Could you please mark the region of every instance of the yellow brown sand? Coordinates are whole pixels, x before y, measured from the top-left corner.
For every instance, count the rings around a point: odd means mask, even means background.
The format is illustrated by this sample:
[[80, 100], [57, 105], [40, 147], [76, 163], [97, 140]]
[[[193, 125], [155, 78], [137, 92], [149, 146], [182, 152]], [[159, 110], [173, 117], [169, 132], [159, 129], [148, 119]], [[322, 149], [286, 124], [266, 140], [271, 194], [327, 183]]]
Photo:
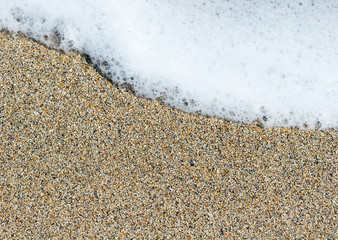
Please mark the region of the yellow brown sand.
[[122, 89], [117, 88], [104, 79], [79, 54], [54, 51], [21, 36], [13, 36], [5, 32], [0, 32], [0, 238], [66, 239], [71, 238], [135, 238], [184, 239], [189, 237], [203, 239], [215, 238], [224, 239], [252, 238], [263, 239], [291, 238], [330, 239], [337, 237], [337, 158], [338, 133], [333, 130], [318, 131], [277, 128], [265, 130], [254, 124], [247, 125], [185, 113], [162, 105], [155, 101], [138, 98]]

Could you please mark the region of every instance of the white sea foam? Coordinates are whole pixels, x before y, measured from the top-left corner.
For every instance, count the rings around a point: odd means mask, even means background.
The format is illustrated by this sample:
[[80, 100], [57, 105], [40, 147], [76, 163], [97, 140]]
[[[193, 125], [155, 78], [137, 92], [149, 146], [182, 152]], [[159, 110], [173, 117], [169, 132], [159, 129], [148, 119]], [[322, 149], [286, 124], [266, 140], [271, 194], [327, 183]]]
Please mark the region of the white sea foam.
[[43, 36], [60, 33], [61, 41], [58, 47], [66, 50], [75, 49], [88, 54], [96, 61], [106, 61], [102, 69], [113, 76], [115, 81], [132, 83], [138, 94], [150, 97], [165, 96], [167, 103], [187, 111], [201, 111], [201, 113], [223, 117], [237, 121], [249, 122], [264, 116], [269, 120], [264, 122], [266, 126], [278, 125], [283, 126], [297, 125], [302, 127], [304, 122], [312, 129], [318, 120], [324, 128], [338, 128], [338, 2], [334, 0], [275, 0], [248, 1], [242, 0], [75, 0], [70, 1], [60, 0], [51, 1], [39, 0], [0, 0], [0, 28], [6, 27], [14, 31], [21, 31], [38, 40], [46, 41]]

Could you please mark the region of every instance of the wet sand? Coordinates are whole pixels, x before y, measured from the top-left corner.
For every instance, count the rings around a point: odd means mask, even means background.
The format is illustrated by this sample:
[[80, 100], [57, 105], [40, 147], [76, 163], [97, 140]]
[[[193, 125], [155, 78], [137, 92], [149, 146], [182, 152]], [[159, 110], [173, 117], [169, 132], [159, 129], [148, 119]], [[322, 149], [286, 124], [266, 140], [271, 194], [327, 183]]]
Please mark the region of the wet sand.
[[214, 238], [225, 239], [251, 238], [266, 239], [306, 238], [313, 239], [333, 239], [337, 236], [337, 180], [338, 132], [333, 130], [305, 130], [279, 128], [265, 129], [256, 124], [243, 124], [186, 113], [163, 105], [156, 101], [138, 98], [124, 89], [115, 86], [101, 76], [78, 54], [61, 52], [47, 48], [22, 36], [12, 36], [5, 32], [0, 33], [0, 238], [105, 238], [152, 238], [184, 239], [189, 237], [204, 239]]

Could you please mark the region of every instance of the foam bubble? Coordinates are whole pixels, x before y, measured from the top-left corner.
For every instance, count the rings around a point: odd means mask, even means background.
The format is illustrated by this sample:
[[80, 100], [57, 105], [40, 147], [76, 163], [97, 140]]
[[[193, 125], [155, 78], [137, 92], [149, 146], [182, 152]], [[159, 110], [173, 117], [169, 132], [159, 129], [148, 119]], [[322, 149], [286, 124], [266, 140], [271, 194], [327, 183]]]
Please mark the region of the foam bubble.
[[165, 96], [166, 102], [183, 110], [228, 118], [237, 121], [249, 122], [264, 117], [266, 126], [303, 126], [304, 122], [312, 129], [319, 120], [323, 128], [338, 128], [338, 30], [336, 25], [338, 21], [337, 4], [334, 0], [323, 1], [307, 0], [298, 1], [286, 0], [282, 1], [208, 0], [104, 0], [92, 1], [88, 0], [58, 1], [26, 0], [1, 0], [0, 19], [0, 26], [25, 33], [32, 37], [66, 50], [76, 49], [93, 57], [94, 61], [104, 63], [100, 65], [107, 74], [120, 83], [128, 82], [132, 84], [138, 94], [153, 97]]

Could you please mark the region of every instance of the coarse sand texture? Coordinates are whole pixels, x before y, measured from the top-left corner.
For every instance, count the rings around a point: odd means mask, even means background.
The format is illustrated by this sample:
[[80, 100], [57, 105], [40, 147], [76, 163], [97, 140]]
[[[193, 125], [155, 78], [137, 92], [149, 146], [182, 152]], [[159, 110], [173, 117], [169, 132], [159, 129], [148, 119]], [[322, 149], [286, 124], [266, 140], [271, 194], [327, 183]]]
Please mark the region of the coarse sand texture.
[[265, 129], [254, 123], [249, 125], [185, 113], [163, 105], [157, 101], [138, 98], [131, 93], [112, 84], [101, 76], [78, 53], [64, 53], [50, 49], [23, 36], [1, 31], [0, 39], [0, 239], [19, 239], [23, 238], [42, 239], [96, 238], [101, 239], [185, 239], [190, 237], [200, 239], [242, 239], [298, 239], [302, 237], [313, 239], [334, 239], [337, 235], [337, 155], [338, 135], [336, 130], [304, 130], [279, 128]]

